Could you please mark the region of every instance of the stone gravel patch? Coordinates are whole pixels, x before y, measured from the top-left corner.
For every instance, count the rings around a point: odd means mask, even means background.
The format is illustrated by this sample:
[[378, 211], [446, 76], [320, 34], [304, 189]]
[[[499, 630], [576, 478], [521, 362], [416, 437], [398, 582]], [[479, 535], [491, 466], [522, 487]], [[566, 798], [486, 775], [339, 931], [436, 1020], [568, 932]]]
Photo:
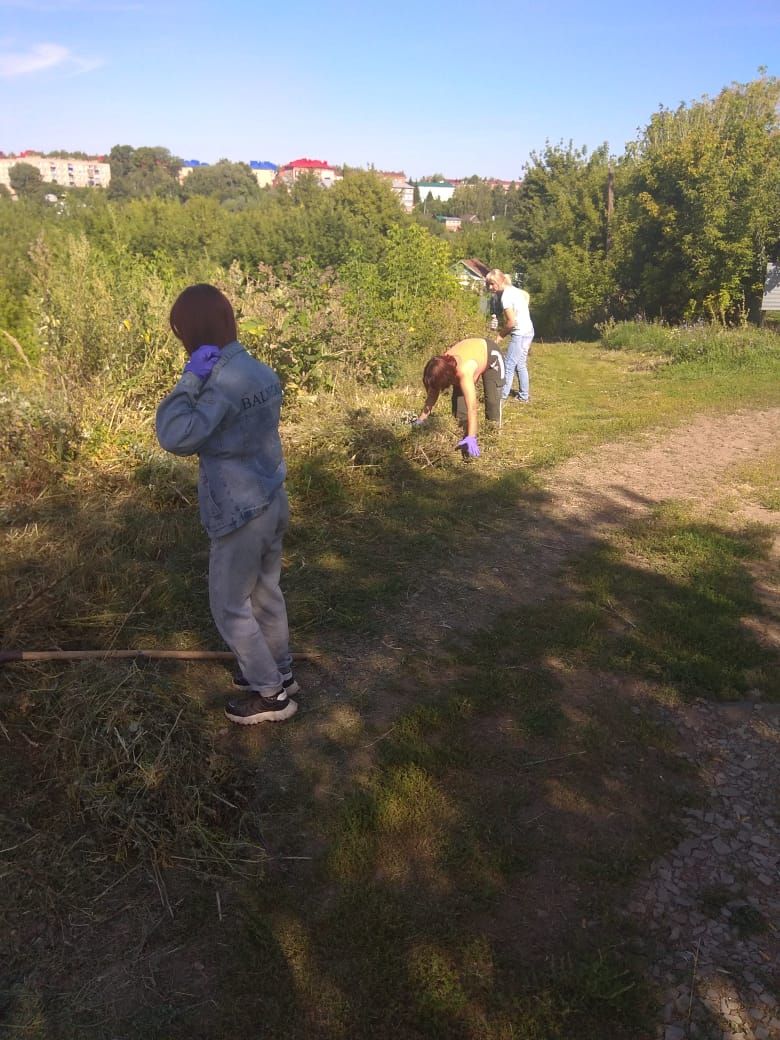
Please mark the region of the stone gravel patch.
[[655, 1037], [663, 1040], [780, 1040], [780, 711], [776, 705], [727, 705], [698, 701], [686, 710], [663, 709], [666, 721], [678, 728], [683, 754], [698, 765], [708, 798], [702, 807], [684, 809], [684, 836], [667, 855], [655, 861], [632, 893], [625, 911], [646, 937], [642, 954], [650, 965], [650, 979], [661, 995], [662, 1015]]

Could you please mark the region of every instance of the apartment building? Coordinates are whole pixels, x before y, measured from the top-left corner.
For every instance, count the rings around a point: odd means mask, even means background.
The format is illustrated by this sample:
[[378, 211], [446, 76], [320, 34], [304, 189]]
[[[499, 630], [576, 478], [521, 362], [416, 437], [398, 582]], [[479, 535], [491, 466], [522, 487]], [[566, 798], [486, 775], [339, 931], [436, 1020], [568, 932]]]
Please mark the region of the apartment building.
[[291, 186], [301, 176], [305, 174], [313, 174], [323, 187], [332, 187], [336, 181], [342, 179], [338, 169], [321, 160], [305, 158], [300, 158], [283, 165], [278, 170], [278, 180]]
[[71, 187], [107, 187], [110, 181], [110, 164], [98, 158], [80, 159], [82, 158], [45, 156], [32, 152], [23, 152], [16, 155], [0, 157], [0, 183], [10, 188], [10, 169], [19, 163], [26, 163], [39, 170], [43, 182]]
[[378, 176], [387, 181], [398, 199], [402, 209], [408, 213], [412, 213], [414, 206], [414, 187], [407, 178], [404, 172], [395, 172], [377, 171]]
[[183, 183], [186, 178], [192, 171], [192, 170], [202, 166], [207, 166], [210, 164], [194, 159], [184, 160], [178, 174], [178, 179], [180, 184]]
[[270, 187], [273, 183], [277, 175], [279, 168], [277, 165], [269, 161], [261, 161], [251, 160], [249, 165], [260, 187]]
[[419, 181], [417, 185], [421, 202], [425, 202], [429, 194], [434, 200], [449, 201], [453, 196], [457, 185], [451, 181]]

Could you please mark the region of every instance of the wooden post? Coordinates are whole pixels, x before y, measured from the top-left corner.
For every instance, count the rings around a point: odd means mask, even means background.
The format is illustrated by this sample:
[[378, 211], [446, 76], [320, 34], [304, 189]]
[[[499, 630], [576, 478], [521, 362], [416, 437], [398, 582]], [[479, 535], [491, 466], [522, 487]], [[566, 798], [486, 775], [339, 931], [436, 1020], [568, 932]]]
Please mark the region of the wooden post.
[[608, 256], [612, 244], [611, 225], [614, 209], [614, 173], [610, 162], [608, 169], [607, 189], [606, 212], [606, 223], [607, 227], [606, 232], [605, 252]]

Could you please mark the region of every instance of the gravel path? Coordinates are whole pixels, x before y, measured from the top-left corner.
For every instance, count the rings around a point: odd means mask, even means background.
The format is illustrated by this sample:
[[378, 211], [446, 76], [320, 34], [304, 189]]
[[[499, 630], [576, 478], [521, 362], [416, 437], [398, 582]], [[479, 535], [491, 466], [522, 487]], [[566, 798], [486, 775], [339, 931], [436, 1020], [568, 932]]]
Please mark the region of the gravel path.
[[639, 922], [647, 939], [643, 953], [652, 964], [652, 981], [659, 987], [663, 1008], [658, 1040], [682, 1040], [689, 1037], [722, 1040], [779, 1040], [778, 985], [780, 981], [780, 754], [780, 705], [720, 704], [699, 701], [684, 713], [667, 711], [667, 721], [677, 727], [685, 754], [698, 768], [708, 793], [704, 807], [685, 809], [684, 836], [669, 854], [654, 862], [633, 893], [625, 913]]
[[[684, 837], [669, 854], [653, 863], [634, 891], [625, 913], [637, 921], [647, 937], [645, 953], [660, 998], [658, 1040], [780, 1040], [780, 705], [724, 704], [700, 701], [686, 710], [665, 709], [666, 721], [678, 729], [683, 754], [698, 768], [708, 796], [701, 808], [685, 810]], [[677, 498], [712, 504], [728, 492], [728, 468], [751, 463], [780, 448], [780, 408], [721, 417], [702, 417], [662, 439], [630, 451], [623, 447], [606, 446], [584, 459], [572, 459], [557, 470], [551, 483], [556, 517], [586, 522], [592, 536], [644, 514], [660, 501]], [[764, 573], [761, 577], [761, 597], [768, 606], [776, 603], [776, 585]], [[765, 640], [779, 646], [780, 617], [762, 627]], [[746, 518], [777, 524], [780, 517], [748, 508]], [[557, 537], [566, 550], [565, 524]], [[776, 566], [778, 540], [773, 555]]]
[[[780, 705], [726, 704], [699, 701], [687, 710], [665, 709], [666, 721], [678, 729], [683, 754], [698, 768], [708, 797], [701, 808], [685, 810], [683, 838], [669, 854], [653, 863], [631, 896], [625, 913], [637, 921], [647, 938], [644, 953], [660, 998], [658, 1040], [780, 1040]], [[556, 471], [551, 486], [559, 517], [588, 521], [593, 535], [643, 514], [660, 501], [677, 498], [713, 504], [728, 491], [728, 468], [754, 461], [780, 448], [780, 409], [715, 418], [704, 417], [660, 440], [632, 451], [607, 445], [586, 459], [572, 459]], [[761, 597], [768, 606], [776, 603], [776, 583], [761, 574]], [[762, 627], [765, 640], [779, 646], [780, 617]], [[777, 524], [778, 516], [747, 508], [746, 518]], [[566, 543], [565, 526], [559, 541]], [[776, 566], [778, 540], [773, 555]]]

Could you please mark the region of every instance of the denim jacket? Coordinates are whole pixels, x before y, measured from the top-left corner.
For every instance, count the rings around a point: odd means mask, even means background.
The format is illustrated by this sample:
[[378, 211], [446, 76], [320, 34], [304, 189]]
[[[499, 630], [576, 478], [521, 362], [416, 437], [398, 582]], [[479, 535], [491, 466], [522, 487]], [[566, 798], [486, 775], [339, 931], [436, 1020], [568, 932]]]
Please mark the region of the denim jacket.
[[178, 456], [199, 454], [199, 481], [198, 492], [201, 520], [209, 538], [219, 537], [242, 526], [266, 508], [283, 483], [286, 471], [278, 429], [282, 397], [281, 383], [273, 370], [250, 355], [240, 343], [234, 341], [223, 348], [219, 359], [205, 381], [187, 371], [157, 408], [156, 431], [160, 446]]

